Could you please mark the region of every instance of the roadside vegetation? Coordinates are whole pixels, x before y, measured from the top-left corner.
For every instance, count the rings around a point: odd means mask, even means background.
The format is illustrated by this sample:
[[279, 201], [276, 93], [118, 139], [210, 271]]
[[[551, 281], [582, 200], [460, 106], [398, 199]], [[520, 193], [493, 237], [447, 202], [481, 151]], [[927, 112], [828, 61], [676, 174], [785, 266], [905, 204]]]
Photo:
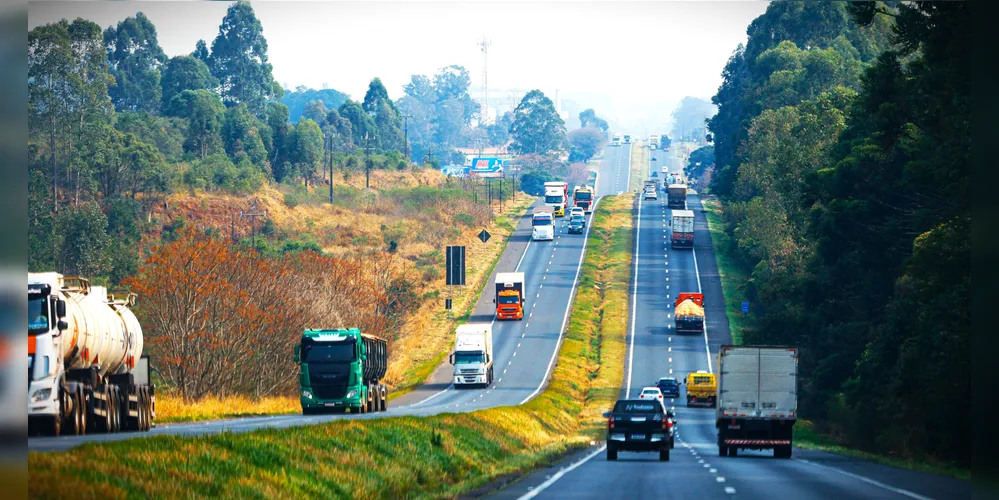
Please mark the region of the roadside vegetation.
[[140, 496], [154, 498], [200, 496], [297, 498], [304, 497], [418, 498], [458, 496], [502, 476], [528, 470], [599, 438], [603, 420], [599, 415], [613, 404], [623, 378], [623, 365], [628, 309], [628, 285], [631, 267], [633, 194], [603, 198], [594, 216], [578, 293], [549, 385], [540, 395], [526, 405], [489, 409], [467, 414], [442, 414], [425, 418], [405, 417], [364, 420], [343, 419], [325, 424], [287, 429], [188, 437], [157, 436], [148, 439], [86, 445], [63, 453], [29, 453], [28, 463], [33, 475], [28, 494], [33, 498]]
[[156, 423], [161, 424], [176, 422], [203, 421], [227, 418], [300, 413], [301, 409], [299, 398], [282, 395], [254, 398], [238, 395], [225, 397], [207, 396], [192, 402], [186, 402], [175, 394], [166, 393], [156, 395]]
[[636, 141], [633, 137], [633, 142], [631, 145], [631, 181], [629, 187], [629, 192], [637, 192], [643, 185], [648, 176], [649, 160], [649, 153], [648, 149], [642, 147], [642, 141]]
[[752, 23], [747, 45], [737, 47], [722, 73], [723, 82], [712, 100], [719, 110], [708, 122], [714, 145], [709, 189], [723, 204], [710, 214], [720, 266], [741, 284], [725, 286], [727, 299], [733, 293], [750, 302], [750, 316], [740, 327], [745, 343], [799, 346], [800, 416], [815, 423], [809, 429], [847, 447], [902, 459], [901, 463], [950, 463], [970, 468], [974, 395], [970, 388], [971, 274], [970, 154], [971, 150], [971, 7], [966, 3], [775, 3]]
[[738, 345], [742, 344], [744, 333], [749, 326], [749, 317], [741, 311], [741, 303], [745, 300], [745, 288], [747, 287], [750, 274], [736, 253], [735, 242], [725, 231], [721, 204], [715, 197], [701, 197], [702, 206], [705, 211], [706, 218], [719, 272], [723, 294], [726, 306], [726, 315], [728, 319], [733, 344]]

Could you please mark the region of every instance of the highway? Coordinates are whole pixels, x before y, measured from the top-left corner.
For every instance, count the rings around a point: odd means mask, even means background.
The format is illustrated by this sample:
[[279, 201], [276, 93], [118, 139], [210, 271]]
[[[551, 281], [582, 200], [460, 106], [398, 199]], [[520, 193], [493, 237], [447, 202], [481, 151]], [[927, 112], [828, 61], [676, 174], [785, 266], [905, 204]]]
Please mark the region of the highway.
[[[569, 307], [579, 273], [588, 230], [582, 235], [569, 235], [561, 217], [556, 223], [556, 240], [549, 242], [531, 242], [531, 217], [522, 218], [471, 315], [471, 322], [493, 321], [493, 284], [496, 272], [522, 271], [526, 277], [527, 317], [522, 321], [494, 322], [494, 385], [480, 389], [455, 389], [450, 383], [452, 367], [445, 360], [423, 386], [391, 402], [387, 412], [356, 415], [282, 415], [160, 425], [145, 433], [129, 432], [114, 434], [28, 438], [29, 449], [37, 451], [65, 450], [84, 443], [114, 441], [162, 435], [200, 435], [227, 431], [244, 432], [264, 428], [283, 428], [320, 423], [342, 418], [367, 419], [406, 415], [425, 416], [446, 412], [466, 412], [489, 407], [515, 405], [525, 402], [540, 392], [551, 370], [557, 348], [567, 323]], [[630, 147], [607, 148], [598, 170], [597, 196], [625, 191], [629, 181]]]
[[[718, 457], [713, 409], [687, 408], [682, 390], [679, 399], [668, 403], [676, 408], [678, 435], [670, 462], [658, 462], [658, 454], [621, 452], [618, 462], [607, 462], [603, 444], [595, 445], [554, 465], [532, 473], [492, 495], [496, 498], [736, 498], [968, 498], [971, 492], [970, 482], [889, 467], [830, 453], [795, 448], [792, 460], [773, 459], [770, 452], [741, 450], [738, 457]], [[636, 209], [636, 247], [631, 316], [622, 396], [637, 396], [643, 386], [654, 385], [658, 378], [671, 375], [681, 379], [690, 371], [713, 370], [718, 347], [731, 341], [715, 259], [699, 197], [688, 194], [688, 207], [695, 212], [695, 249], [673, 251], [669, 247], [668, 209], [663, 195], [656, 200], [643, 200]], [[677, 292], [700, 290], [705, 294], [707, 323], [705, 335], [676, 335], [672, 329], [672, 304]], [[681, 162], [670, 152], [655, 151], [649, 169], [659, 172], [665, 163], [673, 173], [682, 169]]]

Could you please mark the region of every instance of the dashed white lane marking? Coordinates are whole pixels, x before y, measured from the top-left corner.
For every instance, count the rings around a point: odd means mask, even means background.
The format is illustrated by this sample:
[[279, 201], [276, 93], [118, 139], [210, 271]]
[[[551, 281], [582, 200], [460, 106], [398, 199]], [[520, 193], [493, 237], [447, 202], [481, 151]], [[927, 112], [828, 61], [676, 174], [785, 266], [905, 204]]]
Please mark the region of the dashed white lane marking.
[[715, 478], [718, 483], [723, 483], [725, 482], [725, 478], [721, 476], [719, 476]]
[[716, 468], [713, 468], [709, 469], [709, 471], [710, 473], [715, 474], [717, 473], [717, 469]]
[[731, 487], [725, 487], [724, 491], [728, 494], [735, 494], [736, 492], [735, 488]]

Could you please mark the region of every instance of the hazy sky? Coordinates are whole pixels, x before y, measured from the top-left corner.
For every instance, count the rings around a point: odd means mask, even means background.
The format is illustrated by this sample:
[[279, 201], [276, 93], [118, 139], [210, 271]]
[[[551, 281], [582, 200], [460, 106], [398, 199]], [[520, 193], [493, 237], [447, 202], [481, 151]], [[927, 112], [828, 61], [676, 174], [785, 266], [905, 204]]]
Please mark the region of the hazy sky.
[[[491, 39], [488, 56], [489, 89], [540, 89], [552, 98], [558, 93], [639, 134], [666, 129], [670, 113], [683, 96], [711, 97], [718, 88], [722, 68], [738, 43], [745, 43], [747, 25], [766, 10], [766, 2], [739, 1], [591, 2], [487, 2], [466, 0], [449, 2], [385, 1], [326, 2], [259, 1], [251, 3], [262, 24], [275, 79], [282, 84], [320, 88], [323, 84], [362, 99], [368, 83], [373, 76], [381, 77], [393, 99], [402, 95], [402, 87], [414, 73], [431, 74], [441, 67], [457, 63], [469, 69], [474, 90], [481, 85], [483, 60], [479, 42], [484, 38]], [[159, 1], [33, 1], [29, 3], [29, 28], [64, 18], [86, 17], [105, 28], [141, 10], [156, 24], [159, 42], [168, 56], [191, 53], [198, 39], [205, 39], [210, 46], [230, 2]]]

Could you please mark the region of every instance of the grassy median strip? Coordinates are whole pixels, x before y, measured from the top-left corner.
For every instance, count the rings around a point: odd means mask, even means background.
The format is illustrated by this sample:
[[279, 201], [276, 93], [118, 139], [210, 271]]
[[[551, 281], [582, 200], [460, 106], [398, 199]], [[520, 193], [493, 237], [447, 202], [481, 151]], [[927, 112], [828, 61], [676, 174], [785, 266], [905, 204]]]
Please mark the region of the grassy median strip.
[[649, 167], [649, 150], [643, 146], [642, 142], [636, 142], [630, 145], [631, 149], [631, 176], [629, 188], [630, 192], [637, 192], [641, 187], [650, 174], [648, 171]]
[[749, 271], [741, 264], [736, 255], [735, 242], [731, 237], [724, 232], [724, 224], [722, 218], [722, 207], [720, 201], [713, 197], [706, 197], [701, 199], [707, 221], [721, 280], [723, 295], [733, 343], [737, 345], [742, 344], [743, 336], [748, 320], [745, 314], [741, 312], [741, 304], [744, 299], [744, 292], [745, 286], [749, 279]]
[[622, 381], [628, 306], [628, 286], [632, 240], [632, 194], [603, 198], [595, 213], [578, 292], [549, 387], [528, 404], [460, 414], [442, 414], [426, 418], [400, 417], [371, 420], [344, 419], [320, 425], [192, 437], [161, 436], [112, 443], [90, 444], [62, 453], [29, 453], [30, 498], [95, 497], [246, 497], [289, 498], [312, 497], [399, 498], [455, 497], [503, 475], [524, 471], [548, 462], [568, 449], [587, 446], [600, 436], [603, 420], [598, 416], [612, 405]]

